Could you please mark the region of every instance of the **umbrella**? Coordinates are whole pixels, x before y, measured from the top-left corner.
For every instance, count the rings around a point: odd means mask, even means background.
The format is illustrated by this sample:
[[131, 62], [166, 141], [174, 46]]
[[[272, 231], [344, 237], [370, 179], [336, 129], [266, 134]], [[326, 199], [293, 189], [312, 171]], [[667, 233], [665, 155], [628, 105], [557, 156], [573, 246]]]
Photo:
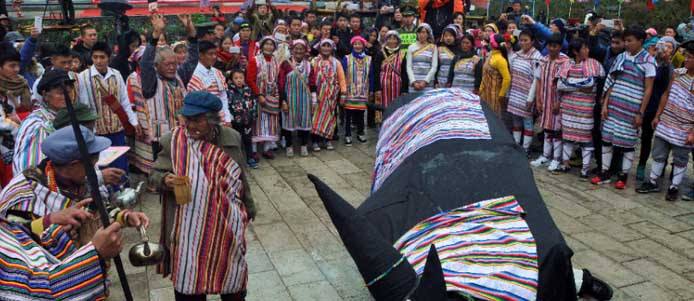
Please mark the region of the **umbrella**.
[[[538, 191], [525, 154], [514, 142], [504, 125], [484, 103], [480, 104], [478, 97], [458, 89], [442, 89], [418, 94], [410, 94], [400, 98], [386, 110], [384, 123], [379, 138], [372, 193], [353, 213], [351, 228], [351, 232], [356, 234], [347, 239], [343, 233], [345, 221], [337, 222], [331, 212], [334, 223], [366, 282], [373, 281], [373, 274], [381, 275], [380, 281], [398, 280], [390, 277], [389, 268], [400, 254], [393, 246], [409, 231], [422, 222], [447, 216], [452, 210], [466, 206], [475, 206], [482, 201], [511, 196], [522, 210], [519, 214], [532, 235], [536, 249], [537, 278], [535, 284], [537, 300], [577, 300], [570, 259], [573, 254], [551, 217]], [[409, 283], [395, 290], [374, 292], [373, 286], [368, 288], [377, 300], [402, 300], [403, 294], [420, 301], [405, 288], [412, 287]], [[362, 259], [367, 257], [374, 261], [380, 260], [368, 255], [354, 256], [354, 251], [366, 254], [391, 254], [390, 258], [379, 267], [372, 263], [368, 265], [377, 270], [366, 276], [360, 267], [367, 263]], [[316, 178], [311, 176], [328, 211], [333, 207], [328, 205], [342, 199]], [[465, 269], [447, 270], [446, 260], [442, 257], [448, 290], [451, 291], [450, 273], [466, 273]], [[369, 238], [371, 242], [365, 249], [354, 242]], [[403, 265], [399, 272], [408, 273], [412, 265]], [[417, 140], [418, 145], [407, 145], [408, 139]], [[373, 235], [358, 235], [366, 228]], [[441, 98], [449, 101], [452, 106], [440, 103]], [[438, 245], [440, 254], [445, 246]], [[373, 244], [382, 239], [385, 243]], [[389, 290], [395, 286], [386, 284]], [[392, 299], [385, 297], [398, 295]], [[403, 122], [407, 117], [412, 120]], [[477, 298], [486, 299], [473, 294]]]

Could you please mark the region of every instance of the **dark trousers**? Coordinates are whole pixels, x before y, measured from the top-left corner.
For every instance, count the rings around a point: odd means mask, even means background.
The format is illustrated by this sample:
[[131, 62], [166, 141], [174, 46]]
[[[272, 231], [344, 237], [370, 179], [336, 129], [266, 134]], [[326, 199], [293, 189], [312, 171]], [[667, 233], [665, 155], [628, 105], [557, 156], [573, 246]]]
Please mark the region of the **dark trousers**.
[[592, 132], [592, 139], [593, 145], [597, 146], [594, 151], [594, 157], [596, 161], [598, 169], [601, 169], [602, 163], [602, 149], [600, 146], [602, 145], [601, 124], [602, 120], [601, 119], [601, 113], [602, 107], [600, 97], [597, 97], [595, 106], [594, 107], [594, 124]]
[[250, 124], [246, 125], [239, 123], [232, 123], [232, 127], [241, 135], [243, 147], [247, 160], [252, 157], [252, 129]]
[[[178, 292], [174, 291], [175, 295], [175, 301], [206, 301], [206, 295], [185, 295]], [[246, 291], [238, 293], [232, 294], [221, 294], [221, 301], [245, 301]]]
[[652, 122], [655, 117], [655, 113], [646, 113], [643, 119], [641, 135], [641, 146], [638, 166], [645, 166], [650, 155], [652, 147], [654, 133], [654, 129], [652, 126]]
[[364, 115], [365, 111], [359, 110], [344, 110], [345, 114], [345, 137], [351, 137], [351, 127], [352, 123], [355, 123], [357, 130], [357, 135], [364, 135]]
[[293, 132], [297, 132], [297, 135], [300, 140], [301, 144], [301, 146], [307, 146], [309, 141], [310, 132], [302, 130], [292, 131], [284, 130], [283, 128], [282, 133], [285, 138], [287, 148], [288, 147], [292, 147], [293, 143], [293, 139], [292, 134]]

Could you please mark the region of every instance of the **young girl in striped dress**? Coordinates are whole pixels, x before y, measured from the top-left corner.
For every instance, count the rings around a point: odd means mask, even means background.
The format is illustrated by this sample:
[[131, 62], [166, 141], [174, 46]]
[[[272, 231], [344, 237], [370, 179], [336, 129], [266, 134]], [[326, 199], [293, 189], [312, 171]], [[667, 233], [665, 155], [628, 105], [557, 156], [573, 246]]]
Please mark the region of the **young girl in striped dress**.
[[509, 95], [508, 111], [511, 115], [513, 127], [512, 132], [515, 141], [528, 153], [534, 135], [533, 130], [534, 123], [533, 118], [536, 82], [534, 76], [537, 69], [542, 59], [541, 53], [533, 47], [534, 41], [534, 34], [528, 30], [523, 30], [519, 36], [520, 51], [512, 53], [509, 57], [510, 71], [512, 79]]
[[319, 49], [319, 55], [312, 61], [313, 75], [310, 79], [312, 88], [317, 92], [312, 93], [313, 115], [311, 132], [313, 136], [313, 143], [312, 147], [314, 152], [318, 152], [321, 148], [320, 143], [328, 150], [334, 150], [333, 146], [330, 141], [333, 137], [337, 122], [336, 111], [340, 94], [344, 95], [346, 92], [346, 85], [344, 72], [341, 64], [333, 55], [336, 48], [335, 43], [330, 39], [327, 38], [320, 41], [318, 45]]
[[351, 132], [351, 126], [353, 122], [356, 123], [357, 131], [357, 139], [362, 143], [367, 142], [364, 130], [364, 114], [369, 94], [373, 92], [374, 84], [373, 64], [370, 56], [366, 55], [364, 51], [367, 40], [360, 36], [355, 36], [350, 41], [353, 48], [352, 53], [346, 56], [342, 60], [342, 64], [346, 75], [347, 93], [340, 99], [344, 107], [345, 117], [345, 144], [350, 147], [352, 143]]
[[595, 103], [596, 84], [599, 78], [604, 76], [604, 70], [599, 62], [589, 57], [589, 48], [587, 42], [580, 38], [576, 38], [569, 44], [569, 53], [573, 58], [562, 65], [558, 73], [558, 88], [560, 95], [560, 103], [562, 130], [563, 156], [562, 154], [563, 163], [557, 171], [568, 171], [570, 158], [576, 146], [582, 147], [582, 167], [580, 175], [581, 179], [587, 179], [594, 148], [592, 144], [593, 110]]
[[254, 94], [258, 96], [259, 111], [255, 126], [253, 128], [253, 156], [256, 161], [259, 160], [257, 143], [263, 144], [263, 157], [270, 159], [274, 159], [274, 155], [271, 150], [271, 142], [275, 142], [279, 141], [279, 116], [280, 110], [278, 80], [279, 63], [273, 54], [276, 48], [276, 43], [272, 37], [267, 36], [262, 38], [259, 44], [262, 51], [257, 56], [251, 57], [248, 67], [247, 80]]
[[311, 66], [309, 62], [305, 57], [307, 53], [308, 49], [307, 43], [302, 39], [297, 39], [291, 42], [291, 48], [292, 56], [287, 61], [283, 62], [280, 68], [279, 75], [280, 98], [282, 110], [282, 129], [286, 144], [286, 151], [287, 157], [292, 157], [294, 152], [292, 140], [292, 133], [296, 131], [301, 141], [301, 156], [308, 156], [308, 145], [309, 135], [311, 128], [311, 92], [309, 86], [309, 78], [311, 75]]
[[[397, 31], [391, 30], [386, 33], [385, 38], [385, 43], [379, 56], [374, 57], [374, 68], [379, 70], [377, 73], [379, 78], [376, 82], [376, 104], [386, 108], [401, 94], [403, 83], [408, 83], [407, 77], [407, 73], [403, 72], [406, 68], [405, 54], [400, 50], [401, 40]], [[376, 112], [376, 123], [382, 123], [382, 112]]]
[[409, 46], [407, 52], [407, 71], [409, 82], [409, 93], [430, 90], [433, 86], [438, 65], [438, 50], [434, 42], [434, 38], [431, 27], [427, 23], [422, 23], [416, 28], [417, 42]]
[[562, 154], [561, 131], [561, 119], [556, 79], [560, 66], [564, 64], [569, 58], [565, 54], [561, 53], [562, 39], [559, 34], [553, 34], [547, 42], [548, 55], [543, 58], [536, 75], [536, 108], [540, 114], [540, 118], [541, 126], [544, 131], [544, 137], [543, 154], [538, 158], [530, 163], [533, 166], [538, 167], [547, 163], [551, 157], [552, 161], [547, 169], [554, 171], [559, 167]]
[[481, 81], [482, 67], [483, 63], [479, 56], [477, 56], [474, 47], [474, 38], [471, 34], [466, 34], [461, 38], [460, 45], [461, 51], [454, 57], [448, 76], [447, 87], [460, 88], [477, 94]]
[[612, 148], [620, 148], [623, 152], [622, 170], [615, 185], [616, 189], [625, 189], [628, 171], [631, 169], [639, 136], [638, 131], [643, 120], [643, 115], [648, 104], [651, 94], [656, 71], [655, 60], [642, 46], [646, 34], [641, 27], [633, 26], [624, 31], [624, 36], [626, 51], [618, 56], [610, 71], [605, 84], [606, 91], [601, 114], [604, 121], [602, 128], [602, 171], [590, 181], [594, 184], [603, 184], [611, 182], [611, 176], [608, 172], [612, 159]]
[[436, 76], [436, 87], [439, 88], [447, 87], [448, 79], [453, 60], [458, 53], [460, 52], [458, 44], [459, 44], [460, 34], [457, 25], [448, 25], [443, 31], [440, 44], [438, 47], [438, 60], [439, 58], [438, 70]]

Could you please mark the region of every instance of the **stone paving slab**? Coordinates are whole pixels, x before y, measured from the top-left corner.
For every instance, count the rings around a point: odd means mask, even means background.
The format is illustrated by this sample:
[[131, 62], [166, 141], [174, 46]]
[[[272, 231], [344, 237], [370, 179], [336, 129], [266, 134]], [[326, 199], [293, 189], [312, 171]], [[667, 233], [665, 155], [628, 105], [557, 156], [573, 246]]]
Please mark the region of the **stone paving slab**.
[[[286, 158], [281, 151], [274, 161], [262, 160], [260, 169], [250, 171], [250, 187], [259, 211], [247, 233], [249, 274], [247, 300], [372, 300], [353, 261], [344, 247], [324, 207], [306, 174], [311, 173], [323, 180], [355, 207], [361, 204], [370, 192], [376, 135], [370, 133], [368, 143], [347, 147], [337, 142], [335, 151], [322, 151], [303, 158], [296, 152], [294, 158]], [[664, 193], [641, 195], [634, 192], [635, 182], [631, 179], [626, 190], [618, 191], [609, 186], [597, 187], [579, 180], [575, 173], [554, 175], [543, 169], [534, 169], [534, 177], [553, 217], [575, 254], [573, 259], [574, 267], [587, 268], [616, 288], [614, 300], [694, 300], [694, 203], [680, 201], [672, 203], [664, 202]], [[136, 300], [173, 300], [172, 282], [156, 274], [153, 267], [136, 268], [125, 263]], [[139, 206], [152, 220], [149, 232], [152, 240], [157, 239], [160, 222], [159, 199], [156, 194], [146, 194]], [[122, 300], [119, 283], [113, 268], [110, 275], [114, 282], [109, 300]], [[139, 241], [136, 231], [126, 230], [126, 241], [128, 245]], [[127, 263], [127, 248], [122, 253]], [[218, 300], [218, 296], [210, 296], [209, 300]]]

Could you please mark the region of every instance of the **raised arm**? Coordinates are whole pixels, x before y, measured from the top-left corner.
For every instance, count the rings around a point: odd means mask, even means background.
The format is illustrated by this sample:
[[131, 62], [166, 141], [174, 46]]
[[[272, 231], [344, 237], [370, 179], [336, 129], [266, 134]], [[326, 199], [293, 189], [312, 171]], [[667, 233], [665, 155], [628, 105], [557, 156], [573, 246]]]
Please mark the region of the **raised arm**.
[[150, 17], [153, 29], [151, 39], [149, 44], [145, 49], [144, 53], [140, 61], [142, 92], [144, 98], [148, 99], [154, 96], [156, 92], [158, 80], [157, 79], [157, 72], [155, 68], [156, 45], [166, 26], [165, 20], [161, 14], [155, 14]]
[[186, 29], [188, 34], [188, 56], [186, 60], [178, 69], [178, 74], [182, 81], [186, 87], [190, 80], [197, 65], [199, 58], [199, 51], [198, 46], [197, 33], [192, 21], [190, 15], [179, 15], [178, 17], [179, 19]]

